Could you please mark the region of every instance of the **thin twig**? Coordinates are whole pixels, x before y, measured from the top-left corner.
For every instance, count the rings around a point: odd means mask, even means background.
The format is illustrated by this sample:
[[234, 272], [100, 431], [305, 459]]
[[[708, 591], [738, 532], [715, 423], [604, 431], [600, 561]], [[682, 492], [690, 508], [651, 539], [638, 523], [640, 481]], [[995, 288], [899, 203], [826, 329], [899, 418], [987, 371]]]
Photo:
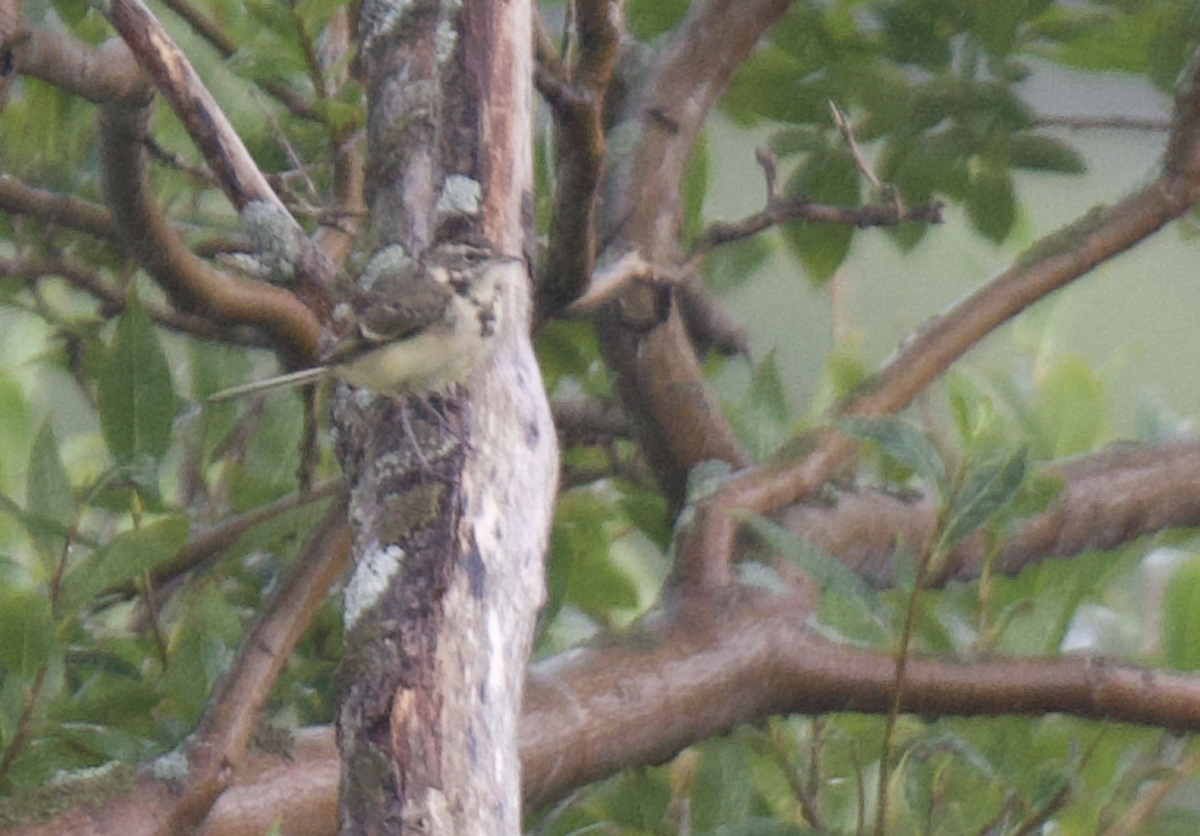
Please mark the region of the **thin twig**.
[[0, 782], [4, 779], [16, 758], [25, 748], [32, 736], [33, 723], [38, 700], [49, 669], [49, 664], [43, 664], [36, 674], [33, 682], [24, 695], [22, 709], [13, 730], [7, 746], [0, 755]]
[[[806, 196], [785, 196], [778, 192], [775, 156], [767, 149], [758, 149], [755, 159], [763, 170], [768, 196], [764, 209], [737, 222], [717, 222], [712, 224], [697, 237], [680, 271], [685, 272], [695, 267], [703, 256], [718, 246], [752, 236], [772, 227], [789, 221], [818, 222], [854, 225], [859, 228], [895, 226], [903, 222], [943, 223], [943, 205], [937, 201], [909, 209], [895, 199], [885, 204], [871, 204], [857, 207], [819, 203]], [[892, 190], [881, 184], [867, 165], [863, 174], [884, 194]], [[858, 161], [862, 154], [855, 145], [853, 149]], [[859, 161], [860, 167], [868, 164], [864, 159]]]
[[[892, 705], [886, 717], [882, 738], [877, 789], [877, 803], [875, 829], [875, 836], [885, 835], [892, 740], [897, 722], [904, 704], [910, 648], [916, 627], [919, 599], [924, 590], [930, 567], [939, 556], [940, 536], [934, 536], [917, 562], [917, 573], [905, 612], [904, 622], [896, 654]], [[934, 530], [939, 535], [944, 530], [952, 503], [947, 500], [939, 510]], [[961, 488], [961, 470], [950, 496]]]
[[62, 195], [29, 185], [0, 172], [0, 211], [12, 215], [28, 215], [47, 223], [86, 233], [98, 238], [119, 240], [121, 236], [110, 212], [103, 206], [74, 197]]
[[[257, 91], [250, 91], [260, 109], [274, 131], [279, 144], [284, 150], [296, 173], [303, 178], [311, 195], [319, 200], [319, 193], [309, 173], [308, 168], [298, 154], [270, 108], [265, 105]], [[316, 73], [320, 71], [318, 66]]]
[[[594, 266], [596, 254], [596, 217], [600, 182], [607, 144], [604, 120], [604, 106], [618, 57], [620, 38], [620, 4], [604, 0], [577, 0], [571, 3], [565, 33], [575, 31], [578, 46], [574, 64], [567, 69], [551, 50], [545, 28], [535, 40], [541, 58], [535, 81], [555, 115], [555, 164], [554, 205], [549, 234], [549, 245], [538, 282], [535, 319], [541, 322], [582, 295]], [[560, 55], [571, 55], [565, 46]]]
[[535, 5], [533, 11], [533, 24], [534, 56], [539, 71], [543, 73], [557, 85], [563, 87], [569, 85], [569, 71], [553, 40], [539, 6]]
[[1135, 117], [1115, 115], [1111, 116], [1082, 116], [1047, 115], [1034, 118], [1033, 127], [1063, 127], [1073, 130], [1100, 130], [1105, 129], [1134, 130], [1150, 132], [1168, 132], [1171, 126], [1170, 120], [1165, 118]]
[[[206, 17], [187, 0], [164, 0], [164, 4], [187, 22], [194, 32], [210, 44], [223, 59], [230, 59], [238, 50], [240, 46], [221, 29], [219, 23]], [[324, 121], [311, 104], [295, 91], [278, 82], [270, 80], [255, 80], [256, 85], [279, 102], [295, 116], [312, 121]]]
[[[856, 797], [857, 801], [856, 830], [856, 836], [864, 836], [866, 824], [866, 783], [864, 771], [858, 756], [857, 747], [852, 745], [850, 753], [852, 764], [856, 777]], [[881, 774], [880, 781], [884, 780]]]
[[872, 166], [866, 159], [855, 139], [853, 132], [853, 127], [849, 120], [832, 100], [828, 102], [834, 124], [841, 134], [855, 162], [861, 173], [876, 192], [880, 194], [885, 193], [886, 189], [875, 173]]
[[[56, 277], [63, 279], [72, 286], [92, 296], [99, 303], [101, 315], [108, 317], [117, 315], [125, 309], [127, 302], [126, 294], [103, 279], [99, 272], [82, 263], [67, 257], [41, 259], [35, 258], [0, 259], [0, 275], [36, 281]], [[261, 332], [252, 329], [223, 326], [208, 318], [173, 310], [150, 300], [143, 300], [142, 304], [153, 322], [169, 329], [205, 339], [248, 346], [266, 347], [268, 344]]]
[[160, 664], [164, 672], [168, 669], [170, 658], [167, 639], [162, 629], [158, 596], [149, 570], [143, 569], [141, 580], [141, 585], [151, 632], [159, 658]]
[[[177, 308], [200, 311], [227, 324], [257, 325], [269, 334], [275, 345], [294, 358], [314, 357], [321, 326], [313, 312], [292, 293], [284, 289], [218, 272], [187, 249], [176, 230], [170, 226], [156, 204], [149, 179], [141, 137], [146, 133], [147, 109], [109, 104], [100, 109], [97, 137], [102, 193], [122, 233], [126, 247], [145, 271], [166, 290]], [[318, 270], [302, 253], [300, 276], [307, 276], [309, 265]], [[297, 226], [297, 242], [305, 236]]]
[[[224, 521], [219, 525], [193, 538], [172, 557], [156, 566], [151, 578], [152, 584], [157, 588], [190, 571], [206, 564], [234, 545], [241, 536], [253, 528], [300, 507], [329, 498], [341, 490], [342, 479], [336, 478], [317, 483], [310, 492], [293, 494]], [[99, 609], [133, 597], [138, 593], [137, 584], [130, 582], [107, 588], [97, 596]]]
[[343, 490], [311, 535], [305, 549], [261, 610], [257, 621], [243, 638], [231, 668], [212, 693], [188, 747], [188, 775], [172, 819], [179, 832], [186, 832], [205, 817], [244, 759], [260, 709], [319, 605], [349, 558], [350, 534], [346, 513], [348, 494]]
[[152, 159], [166, 166], [185, 173], [210, 186], [219, 186], [216, 176], [207, 166], [198, 166], [188, 162], [180, 155], [162, 147], [152, 135], [146, 135], [142, 140]]
[[1158, 781], [1150, 788], [1140, 792], [1135, 800], [1124, 813], [1102, 836], [1130, 836], [1140, 827], [1149, 820], [1167, 795], [1186, 779], [1192, 777], [1200, 767], [1200, 750], [1198, 750], [1168, 776]]

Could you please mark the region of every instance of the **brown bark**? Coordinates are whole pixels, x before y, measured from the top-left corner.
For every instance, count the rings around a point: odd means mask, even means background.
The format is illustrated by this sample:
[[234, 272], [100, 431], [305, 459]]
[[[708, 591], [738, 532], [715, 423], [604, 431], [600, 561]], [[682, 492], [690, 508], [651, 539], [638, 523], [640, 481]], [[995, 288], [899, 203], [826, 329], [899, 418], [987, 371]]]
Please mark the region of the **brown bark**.
[[[655, 60], [643, 85], [632, 93], [624, 130], [637, 126], [638, 143], [631, 159], [609, 159], [603, 205], [597, 221], [599, 236], [606, 248], [599, 261], [612, 260], [633, 249], [652, 265], [668, 268], [680, 259], [681, 208], [680, 185], [701, 127], [733, 74], [767, 28], [784, 14], [788, 0], [758, 0], [749, 3], [712, 0], [694, 4]], [[615, 389], [634, 422], [636, 436], [669, 499], [681, 503], [688, 470], [701, 461], [718, 458], [740, 468], [749, 462], [704, 378], [682, 320], [672, 304], [662, 316], [662, 297], [651, 288], [635, 287], [596, 318], [604, 358], [616, 375]]]
[[[1063, 478], [1063, 489], [1051, 507], [1013, 527], [1001, 541], [991, 571], [1010, 576], [1047, 559], [1068, 557], [1090, 549], [1110, 550], [1164, 530], [1200, 526], [1200, 442], [1182, 440], [1153, 445], [1126, 445], [1077, 461], [1040, 468], [1039, 473]], [[933, 502], [921, 497], [901, 498], [872, 490], [839, 494], [833, 504], [795, 505], [782, 512], [776, 521], [838, 557], [872, 586], [885, 589], [893, 584], [892, 558], [902, 545], [919, 552], [929, 544], [934, 524]], [[983, 533], [977, 533], [956, 547], [946, 559], [947, 574], [934, 583], [950, 580], [968, 581], [978, 577], [986, 553]]]

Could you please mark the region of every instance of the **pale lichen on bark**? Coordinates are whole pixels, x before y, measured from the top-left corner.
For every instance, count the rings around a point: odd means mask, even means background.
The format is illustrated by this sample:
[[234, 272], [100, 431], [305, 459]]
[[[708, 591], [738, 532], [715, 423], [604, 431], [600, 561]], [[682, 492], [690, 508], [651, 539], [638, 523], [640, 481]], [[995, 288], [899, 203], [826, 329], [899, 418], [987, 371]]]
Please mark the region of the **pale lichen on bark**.
[[371, 552], [359, 561], [344, 591], [344, 616], [345, 626], [348, 631], [353, 628], [362, 612], [375, 605], [386, 590], [392, 578], [400, 568], [404, 557], [404, 551], [397, 546], [391, 545]]
[[242, 269], [256, 278], [283, 284], [289, 283], [295, 276], [302, 254], [303, 233], [289, 213], [282, 206], [266, 200], [255, 200], [247, 203], [239, 213], [243, 228], [250, 240], [254, 250], [254, 255], [242, 255], [238, 262]]

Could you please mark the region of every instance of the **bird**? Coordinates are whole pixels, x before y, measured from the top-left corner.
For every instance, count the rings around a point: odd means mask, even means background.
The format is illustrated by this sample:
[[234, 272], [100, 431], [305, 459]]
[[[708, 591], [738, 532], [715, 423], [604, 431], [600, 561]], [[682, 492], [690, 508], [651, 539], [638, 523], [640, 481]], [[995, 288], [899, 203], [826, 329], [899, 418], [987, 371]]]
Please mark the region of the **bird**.
[[438, 244], [415, 260], [399, 245], [391, 245], [374, 254], [360, 276], [345, 313], [354, 323], [348, 334], [324, 354], [319, 365], [226, 389], [209, 396], [208, 403], [222, 402], [254, 393], [315, 382], [331, 375], [384, 396], [423, 395], [464, 381], [489, 349], [500, 321], [500, 277], [503, 266], [517, 259], [498, 256], [488, 248], [462, 244]]

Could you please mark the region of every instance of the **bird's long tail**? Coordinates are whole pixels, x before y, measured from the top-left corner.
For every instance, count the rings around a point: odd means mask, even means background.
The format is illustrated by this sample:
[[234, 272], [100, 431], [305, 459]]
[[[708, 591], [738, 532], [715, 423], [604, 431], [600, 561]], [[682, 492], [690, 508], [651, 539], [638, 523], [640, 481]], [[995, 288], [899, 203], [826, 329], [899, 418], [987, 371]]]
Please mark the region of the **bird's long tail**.
[[330, 368], [326, 366], [317, 366], [294, 372], [244, 384], [219, 391], [208, 397], [207, 402], [211, 403], [227, 401], [246, 395], [280, 388], [296, 386], [320, 380], [330, 373]]

